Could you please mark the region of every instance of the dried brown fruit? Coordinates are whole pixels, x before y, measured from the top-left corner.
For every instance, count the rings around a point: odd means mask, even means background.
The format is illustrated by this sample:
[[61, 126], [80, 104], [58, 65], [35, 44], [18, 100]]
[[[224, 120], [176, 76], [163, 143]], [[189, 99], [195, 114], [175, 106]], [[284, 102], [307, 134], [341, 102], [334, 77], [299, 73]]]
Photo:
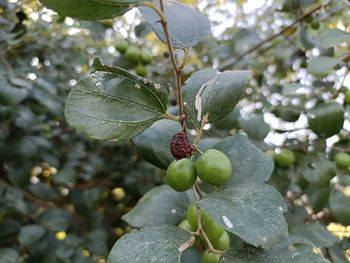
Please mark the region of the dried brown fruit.
[[192, 154], [193, 149], [191, 144], [186, 133], [184, 132], [179, 132], [172, 137], [170, 144], [170, 149], [173, 156], [178, 160], [183, 158], [187, 158], [191, 156]]

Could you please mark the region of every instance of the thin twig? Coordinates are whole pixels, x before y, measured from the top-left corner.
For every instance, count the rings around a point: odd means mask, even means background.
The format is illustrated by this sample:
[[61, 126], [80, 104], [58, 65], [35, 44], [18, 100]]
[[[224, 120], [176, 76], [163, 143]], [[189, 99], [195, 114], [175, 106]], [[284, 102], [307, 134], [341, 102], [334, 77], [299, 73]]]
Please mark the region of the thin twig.
[[[208, 246], [208, 250], [216, 254], [223, 255], [224, 251], [221, 251], [214, 248], [210, 240], [203, 229], [202, 222], [201, 214], [201, 210], [196, 204], [197, 212], [197, 232], [193, 233], [198, 236], [200, 236], [201, 235], [204, 239], [206, 242]], [[192, 187], [194, 194], [195, 198], [197, 202], [201, 199], [200, 194], [197, 192], [196, 184]]]
[[246, 51], [239, 55], [235, 58], [233, 58], [227, 61], [220, 67], [219, 68], [220, 71], [226, 70], [234, 66], [246, 56], [257, 50], [265, 44], [284, 34], [287, 31], [295, 26], [295, 25], [304, 20], [315, 12], [323, 7], [323, 5], [319, 5], [294, 21], [293, 23], [288, 26], [287, 26], [282, 29], [277, 33], [272, 35]]

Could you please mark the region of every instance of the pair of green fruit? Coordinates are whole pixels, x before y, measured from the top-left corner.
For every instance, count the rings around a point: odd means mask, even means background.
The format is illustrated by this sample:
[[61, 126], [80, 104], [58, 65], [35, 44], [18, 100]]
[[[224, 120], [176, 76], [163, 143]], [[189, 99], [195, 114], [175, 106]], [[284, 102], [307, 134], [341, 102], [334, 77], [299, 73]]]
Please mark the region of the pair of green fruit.
[[198, 176], [202, 181], [215, 186], [221, 186], [228, 182], [232, 175], [232, 167], [231, 163], [229, 159], [225, 154], [220, 151], [214, 149], [210, 149], [203, 153], [198, 159], [195, 164], [189, 159], [185, 158], [178, 160], [173, 161], [169, 166], [166, 173], [166, 182], [175, 190], [180, 192], [185, 191], [191, 188], [195, 182], [197, 177]]
[[[230, 238], [228, 233], [219, 225], [215, 222], [211, 216], [205, 213], [203, 209], [201, 209], [201, 221], [202, 227], [205, 233], [209, 239], [214, 248], [222, 251], [227, 250], [230, 246]], [[179, 225], [179, 227], [191, 232], [196, 232], [198, 227], [198, 223], [197, 206], [193, 203], [188, 206], [186, 217], [186, 219], [182, 221]], [[203, 263], [217, 263], [220, 259], [220, 255], [212, 253], [206, 250], [203, 255]], [[196, 239], [195, 243], [198, 243], [200, 239], [204, 239], [201, 237]]]
[[291, 150], [287, 149], [283, 149], [278, 153], [277, 153], [273, 150], [269, 150], [265, 153], [272, 157], [275, 162], [281, 167], [285, 167], [286, 168], [292, 166], [295, 162], [296, 161], [294, 153]]

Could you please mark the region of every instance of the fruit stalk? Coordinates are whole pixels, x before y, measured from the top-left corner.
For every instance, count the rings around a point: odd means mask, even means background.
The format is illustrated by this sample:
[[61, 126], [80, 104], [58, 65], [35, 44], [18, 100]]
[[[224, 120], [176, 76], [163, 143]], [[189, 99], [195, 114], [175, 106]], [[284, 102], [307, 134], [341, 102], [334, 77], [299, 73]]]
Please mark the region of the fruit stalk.
[[[210, 240], [203, 229], [202, 225], [201, 210], [196, 204], [197, 212], [197, 222], [198, 225], [197, 232], [194, 234], [199, 236], [202, 235], [208, 246], [208, 250], [216, 254], [223, 255], [224, 251], [221, 251], [214, 248]], [[197, 202], [200, 201], [201, 197], [201, 195], [197, 189], [198, 186], [196, 181], [192, 188], [194, 193], [195, 198]]]

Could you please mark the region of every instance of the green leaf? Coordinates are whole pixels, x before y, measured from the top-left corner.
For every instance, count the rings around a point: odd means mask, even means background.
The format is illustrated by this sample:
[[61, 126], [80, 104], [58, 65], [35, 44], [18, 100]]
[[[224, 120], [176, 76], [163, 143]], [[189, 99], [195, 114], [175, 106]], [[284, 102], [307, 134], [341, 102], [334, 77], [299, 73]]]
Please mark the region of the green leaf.
[[21, 228], [19, 235], [19, 242], [24, 246], [31, 246], [42, 238], [46, 232], [44, 227], [40, 225], [34, 225], [27, 225]]
[[334, 163], [327, 159], [325, 155], [321, 153], [314, 153], [312, 154], [308, 154], [302, 162], [298, 168], [300, 175], [304, 177], [311, 185], [319, 187], [324, 187], [328, 186], [330, 181], [336, 174], [335, 166]]
[[291, 226], [290, 234], [300, 238], [303, 238], [311, 241], [312, 244], [316, 247], [326, 247], [334, 245], [337, 239], [337, 238], [327, 231], [327, 230], [323, 225], [315, 223], [311, 223], [309, 224], [303, 224]]
[[329, 201], [330, 209], [334, 218], [340, 223], [346, 226], [350, 224], [350, 197], [337, 190], [333, 189], [331, 193]]
[[282, 198], [276, 189], [263, 183], [255, 182], [245, 182], [235, 184], [231, 186], [212, 193], [204, 197], [199, 202], [199, 206], [214, 218], [216, 222], [230, 232], [238, 236], [248, 243], [257, 246], [268, 247], [277, 241], [282, 237], [287, 234], [287, 225], [283, 215], [286, 210], [286, 206]]
[[80, 19], [87, 20], [98, 20], [109, 19], [118, 16], [122, 15], [130, 9], [129, 5], [142, 1], [132, 0], [73, 0], [40, 0], [46, 7], [58, 13], [62, 16], [67, 16]]
[[286, 246], [283, 241], [283, 245], [276, 246], [275, 248], [268, 250], [264, 250], [260, 248], [245, 247], [245, 248], [237, 250], [233, 248], [227, 251], [224, 255], [220, 262], [221, 263], [280, 263], [284, 262], [289, 263], [330, 263], [326, 259], [321, 256], [317, 254], [313, 253], [311, 249], [302, 249], [302, 250], [291, 247]]
[[331, 246], [333, 247], [328, 248], [329, 256], [330, 254], [333, 263], [347, 263], [349, 262], [345, 255], [344, 254], [343, 250], [340, 245], [336, 244], [338, 245]]
[[200, 127], [201, 121], [204, 116], [208, 113], [208, 123], [222, 119], [232, 111], [242, 96], [247, 83], [251, 76], [251, 71], [227, 71], [220, 73], [213, 69], [203, 69], [205, 70], [198, 71], [192, 74], [190, 78], [186, 82], [186, 84], [183, 88], [183, 93], [184, 109], [185, 113], [188, 117], [189, 122], [193, 123], [196, 127]]
[[[335, 101], [331, 101], [326, 103], [321, 103], [317, 105], [312, 109], [308, 113], [308, 123], [311, 130], [320, 136], [328, 138], [336, 134], [343, 128], [344, 118], [344, 110], [341, 104]], [[327, 123], [327, 125], [324, 124]]]
[[214, 148], [223, 152], [227, 155], [230, 160], [232, 165], [233, 175], [231, 181], [227, 184], [231, 184], [233, 185], [241, 181], [254, 182], [258, 182], [267, 181], [270, 177], [273, 170], [274, 164], [271, 158], [261, 151], [249, 141], [247, 137], [243, 135], [235, 135], [233, 136], [227, 137], [213, 147]]
[[238, 106], [234, 108], [234, 110], [223, 118], [219, 120], [214, 123], [215, 127], [221, 130], [229, 130], [240, 127], [238, 125], [238, 119], [240, 115], [240, 110], [242, 109]]
[[156, 121], [164, 117], [166, 111], [167, 93], [160, 85], [139, 77], [135, 76], [120, 68], [116, 67], [109, 67], [102, 65], [97, 58], [93, 65], [92, 73], [87, 75], [81, 79], [79, 81], [70, 93], [66, 102], [65, 113], [68, 123], [79, 131], [94, 139], [105, 140], [126, 140], [134, 137], [150, 126]]
[[254, 115], [246, 119], [242, 117], [238, 117], [239, 126], [244, 129], [250, 138], [257, 140], [263, 140], [268, 134], [270, 130], [270, 126], [265, 122], [262, 114], [258, 115]]
[[182, 252], [180, 248], [182, 244], [190, 240], [191, 234], [187, 231], [171, 225], [164, 225], [160, 226], [156, 226], [143, 228], [142, 230], [135, 230], [124, 236], [116, 242], [111, 251], [108, 258], [108, 263], [134, 263], [157, 262], [176, 263], [180, 262], [180, 259]]
[[22, 262], [18, 253], [16, 250], [9, 248], [1, 248], [0, 251], [0, 262], [7, 263], [20, 263]]
[[321, 77], [325, 76], [330, 73], [333, 68], [337, 65], [341, 64], [342, 63], [342, 59], [340, 58], [336, 58], [323, 56], [319, 56], [319, 57], [314, 58], [308, 63], [307, 68], [308, 72], [316, 76]]
[[[11, 106], [16, 105], [23, 101], [27, 96], [28, 95], [28, 91], [25, 89], [21, 88], [17, 88], [9, 86], [8, 87], [5, 83], [5, 86], [1, 86], [0, 93], [0, 104], [8, 106]], [[4, 84], [0, 82], [0, 86], [2, 84]]]
[[134, 138], [133, 141], [138, 151], [143, 158], [154, 165], [160, 168], [165, 170], [173, 160], [175, 160], [170, 151], [170, 142], [172, 137], [177, 133], [181, 131], [181, 127], [179, 123], [174, 121], [168, 120], [160, 120], [155, 122], [151, 127], [147, 129], [142, 133]]
[[[164, 12], [171, 38], [172, 46], [180, 49], [194, 47], [210, 33], [210, 26], [208, 18], [198, 10], [173, 0], [164, 0]], [[147, 7], [139, 7], [138, 9], [147, 22], [151, 25], [155, 33], [161, 41], [166, 42], [166, 40], [160, 20], [160, 19], [156, 12]]]
[[70, 216], [67, 210], [58, 208], [49, 208], [51, 209], [46, 209], [40, 216], [38, 220], [38, 222], [45, 226], [45, 227], [51, 231], [65, 231], [69, 228], [70, 222]]
[[166, 185], [162, 185], [151, 190], [142, 197], [133, 209], [122, 217], [126, 222], [135, 227], [141, 228], [147, 226], [155, 225], [170, 224], [174, 225], [179, 223], [185, 216], [187, 208], [190, 202], [188, 195], [184, 192], [177, 192], [172, 189]]
[[320, 43], [323, 48], [326, 48], [338, 45], [344, 43], [350, 43], [350, 34], [344, 31], [337, 29], [330, 29], [328, 30], [323, 32], [319, 35], [319, 39]]

